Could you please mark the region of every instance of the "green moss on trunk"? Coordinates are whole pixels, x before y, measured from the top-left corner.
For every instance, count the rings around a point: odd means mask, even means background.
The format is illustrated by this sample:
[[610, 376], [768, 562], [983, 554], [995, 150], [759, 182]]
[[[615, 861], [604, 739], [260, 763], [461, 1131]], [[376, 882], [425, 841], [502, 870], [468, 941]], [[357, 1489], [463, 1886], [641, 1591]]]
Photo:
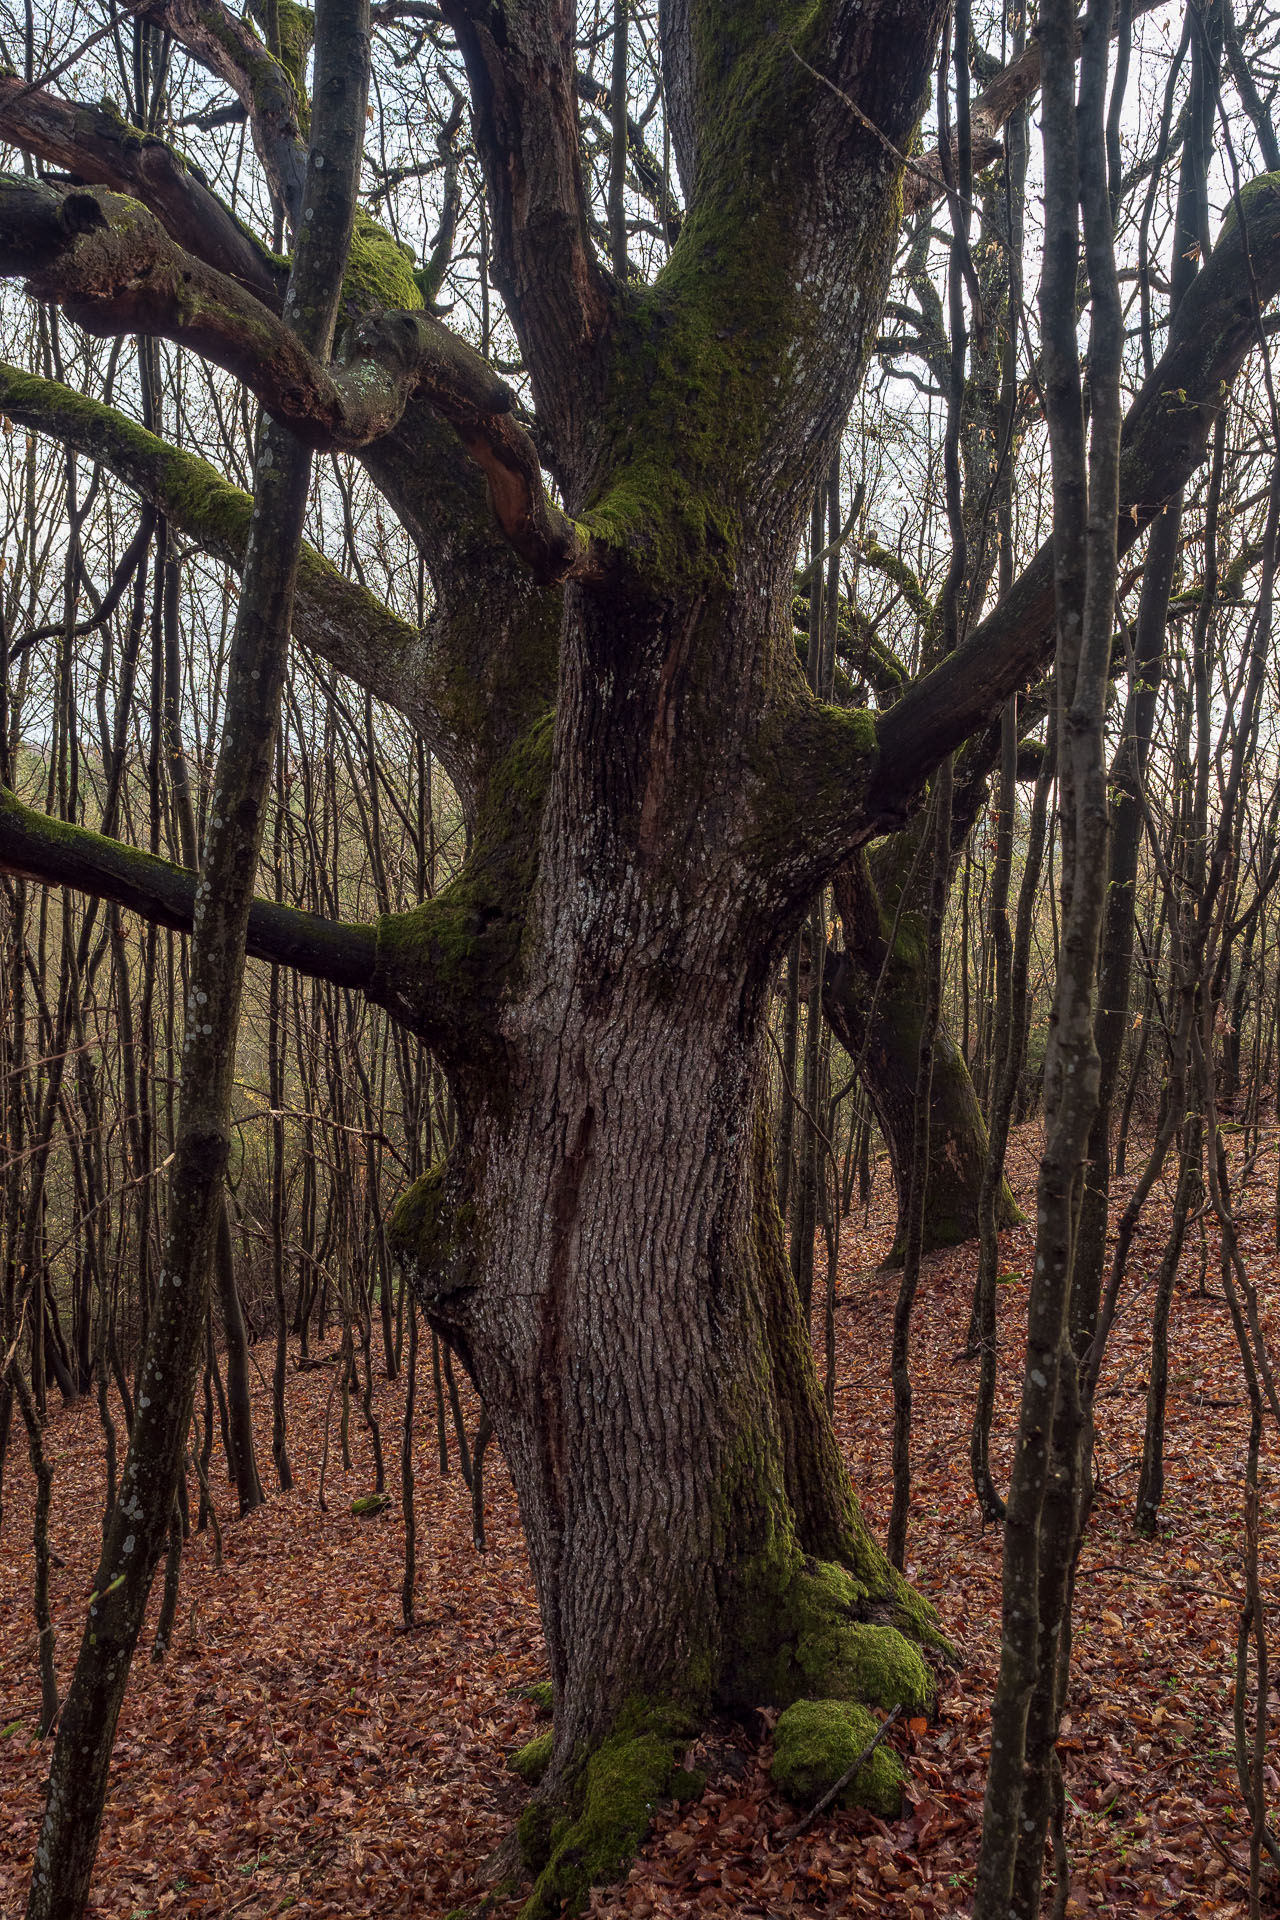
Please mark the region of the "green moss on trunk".
[[554, 1741], [554, 1730], [548, 1730], [535, 1738], [512, 1755], [509, 1762], [511, 1769], [529, 1785], [536, 1786], [542, 1779], [550, 1764]]
[[411, 248], [399, 241], [362, 210], [357, 209], [343, 289], [344, 303], [362, 313], [378, 307], [393, 310], [417, 310], [423, 306], [423, 296], [414, 272], [414, 256]]
[[950, 1655], [932, 1607], [885, 1564], [885, 1578], [874, 1591], [842, 1566], [797, 1556], [751, 1570], [733, 1612], [736, 1643], [721, 1680], [720, 1697], [731, 1708], [788, 1703], [818, 1696], [868, 1702], [887, 1708], [900, 1704], [922, 1714], [932, 1710], [936, 1686], [921, 1653], [921, 1643]]
[[684, 1750], [697, 1724], [677, 1706], [634, 1700], [620, 1713], [610, 1736], [590, 1755], [561, 1807], [550, 1801], [532, 1803], [519, 1823], [518, 1835], [525, 1863], [538, 1875], [520, 1920], [551, 1920], [551, 1916], [581, 1911], [591, 1886], [610, 1882], [641, 1845], [657, 1805], [664, 1798], [702, 1790], [700, 1779], [682, 1768]]
[[[550, 775], [553, 715], [542, 716], [510, 750], [492, 773], [477, 819], [474, 848], [460, 875], [437, 895], [407, 912], [384, 915], [377, 924], [377, 960], [371, 997], [388, 1006], [402, 1022], [431, 1043], [447, 1064], [469, 1070], [479, 1062], [501, 1071], [504, 1060], [495, 1020], [502, 997], [517, 985], [529, 902], [536, 874], [538, 829]], [[497, 1081], [490, 1072], [491, 1094]]]

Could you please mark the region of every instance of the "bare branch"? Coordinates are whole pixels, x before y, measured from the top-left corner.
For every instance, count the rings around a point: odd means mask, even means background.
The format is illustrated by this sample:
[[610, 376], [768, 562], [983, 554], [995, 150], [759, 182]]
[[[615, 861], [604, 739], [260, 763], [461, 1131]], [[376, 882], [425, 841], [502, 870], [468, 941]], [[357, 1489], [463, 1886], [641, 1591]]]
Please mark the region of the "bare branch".
[[[1244, 189], [1245, 226], [1230, 214], [1206, 263], [1191, 285], [1171, 324], [1166, 351], [1128, 409], [1121, 442], [1119, 552], [1127, 552], [1202, 461], [1210, 430], [1250, 349], [1258, 342], [1260, 317], [1254, 298], [1266, 304], [1280, 293], [1280, 180], [1267, 174]], [[1053, 637], [1053, 574], [1051, 550], [1046, 543], [1000, 604], [950, 657], [913, 686], [879, 721], [880, 764], [867, 799], [881, 829], [900, 819], [941, 757], [993, 720], [1009, 694], [1042, 672]]]
[[[1034, 38], [1022, 54], [1002, 70], [971, 105], [972, 166], [975, 172], [991, 164], [1002, 152], [1001, 132], [1016, 111], [1034, 96], [1040, 87], [1041, 53], [1039, 41]], [[903, 180], [903, 211], [906, 216], [942, 197], [945, 191], [942, 157], [937, 149], [913, 164]], [[1155, 9], [1164, 0], [1134, 0], [1133, 18]], [[1077, 51], [1081, 30], [1077, 28]]]
[[493, 217], [495, 278], [504, 295], [530, 370], [538, 412], [553, 434], [562, 458], [569, 458], [585, 425], [585, 371], [594, 363], [609, 329], [613, 310], [607, 279], [592, 253], [580, 154], [572, 41], [573, 10], [561, 0], [444, 0], [441, 11], [455, 32], [469, 73], [476, 144], [484, 167]]

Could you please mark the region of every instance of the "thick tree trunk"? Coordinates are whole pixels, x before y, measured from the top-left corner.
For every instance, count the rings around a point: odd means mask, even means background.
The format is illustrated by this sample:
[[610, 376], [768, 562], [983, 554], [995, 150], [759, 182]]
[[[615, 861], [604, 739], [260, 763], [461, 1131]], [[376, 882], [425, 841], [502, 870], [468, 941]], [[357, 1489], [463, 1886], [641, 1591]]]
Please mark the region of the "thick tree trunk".
[[[593, 1774], [580, 1757], [641, 1739], [662, 1764], [644, 1774], [648, 1798], [660, 1792], [693, 1723], [709, 1710], [832, 1695], [927, 1706], [933, 1689], [916, 1643], [937, 1638], [932, 1611], [894, 1572], [863, 1526], [835, 1445], [781, 1235], [768, 1131], [760, 1120], [766, 990], [778, 955], [809, 895], [798, 877], [785, 904], [748, 865], [754, 802], [741, 748], [717, 758], [697, 749], [697, 727], [673, 736], [579, 663], [601, 640], [588, 607], [579, 646], [566, 646], [550, 780], [527, 752], [520, 777], [527, 796], [545, 781], [537, 878], [521, 926], [519, 975], [499, 1004], [497, 1045], [474, 1036], [452, 1061], [461, 1132], [454, 1158], [411, 1188], [393, 1220], [393, 1242], [433, 1326], [464, 1360], [492, 1417], [516, 1487], [539, 1596], [556, 1703], [554, 1755], [538, 1807], [522, 1827], [529, 1864], [543, 1871], [532, 1912], [565, 1899], [588, 1845]], [[445, 895], [423, 913], [424, 960], [437, 968], [447, 929], [484, 923]], [[720, 696], [731, 642], [702, 650], [715, 684], [688, 690], [689, 707]], [[568, 1804], [578, 1821], [573, 1840], [551, 1834], [552, 1809]], [[653, 899], [683, 902], [654, 938]], [[612, 610], [613, 646], [643, 644]], [[407, 954], [383, 948], [384, 992]], [[489, 898], [513, 905], [502, 875], [489, 869]], [[457, 957], [479, 974], [484, 935]], [[683, 607], [657, 638], [678, 648]], [[472, 864], [489, 867], [483, 824]], [[498, 951], [512, 951], [513, 930], [494, 936]], [[489, 807], [511, 818], [511, 795]]]
[[[396, 1218], [396, 1240], [429, 1316], [462, 1354], [493, 1417], [516, 1487], [540, 1601], [556, 1704], [554, 1757], [540, 1805], [580, 1804], [577, 1756], [627, 1735], [666, 1738], [665, 1764], [712, 1705], [738, 1710], [805, 1697], [858, 1698], [928, 1710], [933, 1687], [914, 1643], [936, 1639], [932, 1612], [895, 1574], [861, 1521], [826, 1413], [777, 1214], [767, 1130], [735, 1125], [757, 1096], [759, 980], [723, 979], [720, 993], [676, 999], [641, 966], [603, 994], [584, 987], [593, 973], [574, 962], [524, 1009], [530, 1050], [501, 1105], [470, 1126], [468, 1155], [411, 1189]], [[547, 1911], [571, 1889], [575, 1843], [556, 1847], [535, 1814], [522, 1828], [527, 1866], [543, 1872]]]
[[[885, 905], [869, 862], [861, 856], [837, 874], [834, 889], [844, 937], [843, 949], [828, 966], [823, 1006], [834, 1033], [859, 1070], [888, 1148], [898, 1202], [898, 1230], [888, 1264], [900, 1264], [904, 1241], [904, 1213], [913, 1145], [914, 1107], [926, 989], [926, 955], [920, 918], [912, 906]], [[944, 1020], [935, 1036], [930, 1106], [929, 1163], [923, 1250], [953, 1245], [978, 1235], [978, 1196], [988, 1153], [987, 1131], [976, 1092], [961, 1053]], [[997, 1206], [999, 1226], [1011, 1225], [1021, 1216], [1006, 1181]]]
[[529, 1056], [505, 1088], [501, 1106], [474, 1117], [465, 1154], [413, 1187], [395, 1216], [396, 1239], [431, 1318], [462, 1355], [493, 1415], [516, 1485], [543, 1608], [564, 1753], [599, 1735], [629, 1695], [753, 1704], [794, 1691], [819, 1677], [762, 1668], [774, 1628], [745, 1622], [755, 1595], [796, 1575], [802, 1552], [843, 1560], [866, 1584], [867, 1596], [925, 1620], [862, 1527], [826, 1417], [781, 1232], [768, 1153], [736, 1117], [756, 1104], [760, 979], [725, 977], [719, 993], [677, 1000], [641, 966], [606, 992], [582, 990], [592, 970], [573, 963], [521, 1009]]

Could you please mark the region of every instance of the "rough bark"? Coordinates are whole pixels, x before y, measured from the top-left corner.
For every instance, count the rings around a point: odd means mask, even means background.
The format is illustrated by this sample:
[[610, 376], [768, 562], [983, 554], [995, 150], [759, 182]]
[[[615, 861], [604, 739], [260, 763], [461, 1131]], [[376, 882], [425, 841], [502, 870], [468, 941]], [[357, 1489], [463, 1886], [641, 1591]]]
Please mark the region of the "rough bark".
[[[460, 1147], [400, 1204], [392, 1234], [430, 1321], [465, 1361], [492, 1416], [518, 1492], [540, 1598], [556, 1703], [555, 1752], [539, 1805], [577, 1804], [578, 1756], [619, 1739], [665, 1741], [667, 1774], [688, 1715], [817, 1693], [926, 1700], [929, 1682], [909, 1641], [932, 1636], [930, 1614], [896, 1578], [860, 1524], [824, 1411], [774, 1202], [766, 1131], [739, 1123], [758, 1103], [764, 1005], [775, 949], [741, 880], [741, 843], [755, 831], [741, 758], [669, 752], [662, 729], [637, 728], [590, 658], [618, 632], [619, 603], [582, 605], [557, 719], [519, 977], [499, 1011], [500, 1054], [477, 1071], [473, 1046], [436, 1032], [459, 1089]], [[568, 1890], [581, 1829], [558, 1841], [531, 1815], [523, 1834], [546, 1907]], [[688, 907], [655, 950], [649, 929], [654, 891], [675, 885]], [[617, 826], [593, 802], [605, 769], [627, 797]], [[744, 624], [715, 620], [716, 652], [750, 643]], [[688, 842], [687, 819], [719, 820], [724, 840]]]

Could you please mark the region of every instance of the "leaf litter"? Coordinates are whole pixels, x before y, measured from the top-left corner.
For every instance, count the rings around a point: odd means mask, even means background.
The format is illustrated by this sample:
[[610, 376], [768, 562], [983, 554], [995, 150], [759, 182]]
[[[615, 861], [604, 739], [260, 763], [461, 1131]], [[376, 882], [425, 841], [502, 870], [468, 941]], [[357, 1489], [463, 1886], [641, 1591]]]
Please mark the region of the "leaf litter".
[[[215, 1472], [226, 1559], [218, 1570], [208, 1533], [188, 1541], [174, 1641], [161, 1667], [141, 1644], [120, 1724], [90, 1910], [96, 1920], [174, 1916], [439, 1916], [486, 1901], [483, 1862], [508, 1834], [526, 1795], [506, 1760], [539, 1729], [523, 1689], [544, 1675], [540, 1628], [510, 1482], [494, 1447], [486, 1478], [488, 1551], [473, 1549], [470, 1498], [456, 1465], [439, 1476], [428, 1368], [422, 1368], [417, 1443], [418, 1625], [405, 1634], [400, 1614], [403, 1532], [394, 1470], [391, 1508], [371, 1519], [351, 1515], [350, 1500], [372, 1490], [371, 1464], [355, 1419], [350, 1473], [330, 1453], [328, 1513], [316, 1501], [330, 1370], [290, 1372], [287, 1409], [295, 1488], [243, 1520]], [[1172, 1319], [1165, 1500], [1157, 1539], [1136, 1537], [1130, 1521], [1144, 1426], [1150, 1288], [1163, 1243], [1164, 1209], [1156, 1199], [1138, 1237], [1098, 1399], [1097, 1497], [1078, 1582], [1072, 1678], [1060, 1744], [1067, 1781], [1071, 1916], [1245, 1916], [1249, 1832], [1233, 1765], [1234, 1648], [1241, 1592], [1242, 1492], [1248, 1417], [1229, 1316], [1215, 1285], [1215, 1234], [1202, 1293], [1196, 1235], [1190, 1235]], [[888, 1915], [913, 1920], [966, 1912], [973, 1888], [999, 1636], [1000, 1536], [981, 1529], [967, 1471], [974, 1368], [958, 1356], [977, 1256], [972, 1243], [926, 1260], [913, 1336], [914, 1490], [907, 1572], [933, 1600], [963, 1659], [944, 1684], [935, 1722], [913, 1719], [892, 1733], [911, 1777], [902, 1819], [831, 1812], [793, 1839], [796, 1811], [770, 1787], [771, 1712], [744, 1726], [715, 1721], [692, 1754], [709, 1781], [699, 1801], [659, 1810], [644, 1850], [619, 1885], [592, 1893], [589, 1912], [604, 1917]], [[23, 1912], [49, 1751], [35, 1736], [39, 1699], [31, 1605], [31, 1474], [16, 1433], [10, 1445], [0, 1546], [0, 1916]], [[888, 1344], [897, 1277], [877, 1270], [893, 1236], [892, 1196], [883, 1180], [868, 1219], [846, 1222], [837, 1293], [836, 1427], [871, 1525], [882, 1530], [890, 1504]], [[100, 1542], [104, 1471], [96, 1408], [52, 1406], [45, 1444], [55, 1471], [52, 1597], [61, 1688], [70, 1678]], [[1001, 1235], [1001, 1378], [991, 1451], [998, 1482], [1007, 1477], [1033, 1235], [1026, 1224]], [[1243, 1248], [1269, 1333], [1275, 1331], [1280, 1275], [1274, 1244], [1273, 1156], [1262, 1157], [1240, 1197]], [[1277, 1599], [1274, 1442], [1268, 1433], [1263, 1454], [1261, 1564], [1268, 1607]], [[1024, 1207], [1034, 1196], [1036, 1132], [1025, 1128], [1014, 1143], [1010, 1171]], [[376, 1380], [378, 1415], [389, 1439], [400, 1416], [404, 1381]], [[270, 1395], [255, 1382], [258, 1445], [269, 1464]], [[521, 1901], [488, 1899], [493, 1920], [510, 1920]]]

